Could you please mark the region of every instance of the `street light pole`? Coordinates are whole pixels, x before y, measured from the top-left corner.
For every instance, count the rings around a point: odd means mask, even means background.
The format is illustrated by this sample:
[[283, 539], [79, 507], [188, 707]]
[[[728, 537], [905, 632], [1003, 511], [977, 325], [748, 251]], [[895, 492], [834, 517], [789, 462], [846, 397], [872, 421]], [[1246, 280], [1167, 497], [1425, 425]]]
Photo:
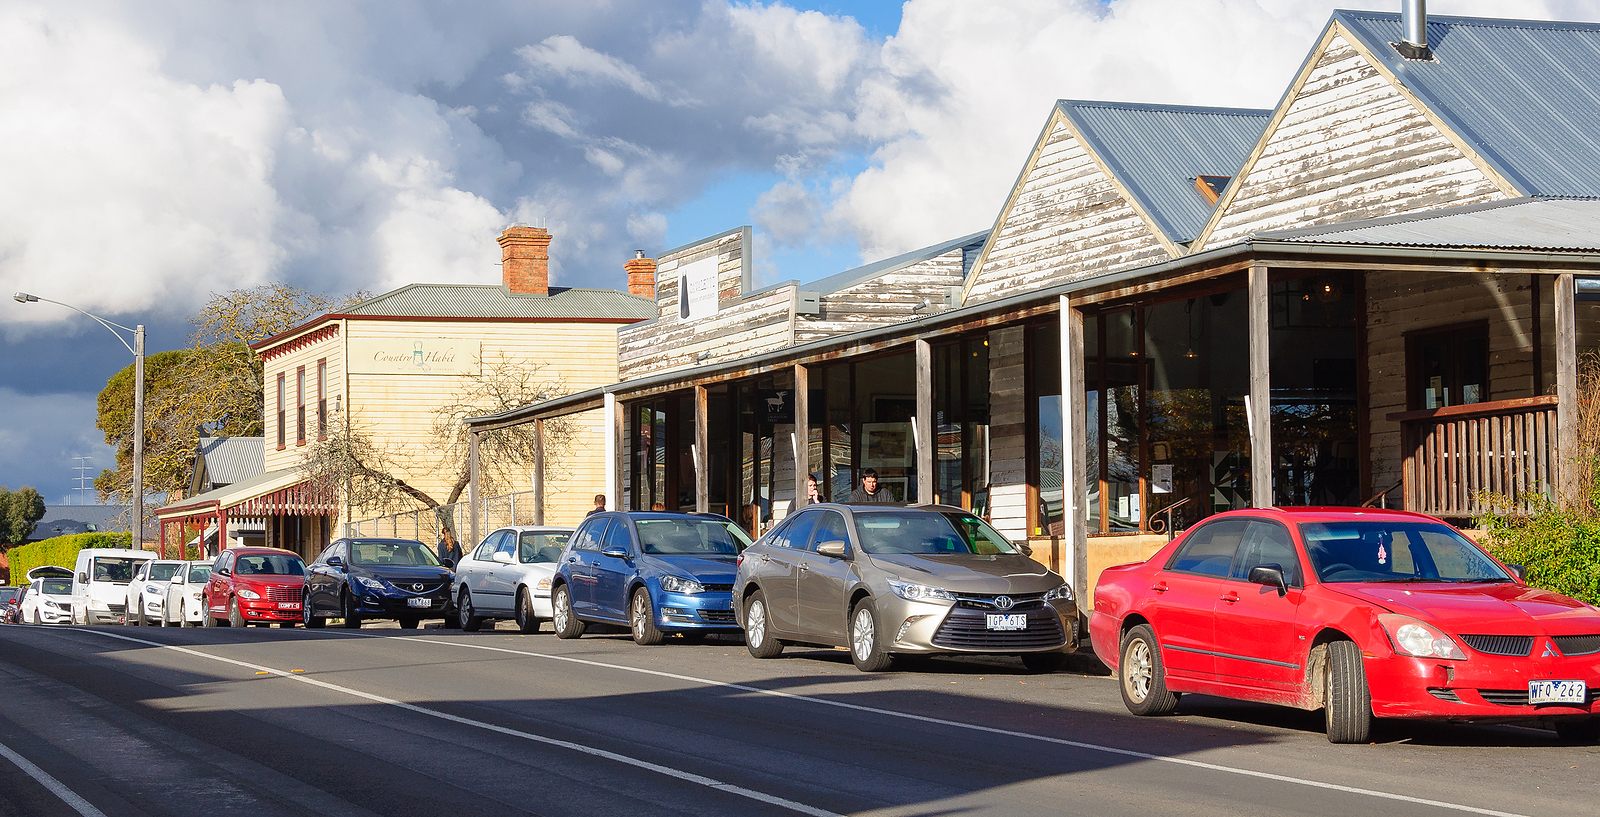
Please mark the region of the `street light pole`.
[[[45, 302], [69, 308], [94, 320], [104, 326], [135, 356], [133, 460], [134, 514], [131, 537], [133, 549], [142, 549], [145, 510], [144, 499], [143, 460], [144, 436], [144, 374], [145, 326], [141, 324], [132, 329], [109, 321], [69, 304], [17, 291], [13, 297], [18, 303]], [[133, 333], [134, 343], [130, 346], [118, 329]]]

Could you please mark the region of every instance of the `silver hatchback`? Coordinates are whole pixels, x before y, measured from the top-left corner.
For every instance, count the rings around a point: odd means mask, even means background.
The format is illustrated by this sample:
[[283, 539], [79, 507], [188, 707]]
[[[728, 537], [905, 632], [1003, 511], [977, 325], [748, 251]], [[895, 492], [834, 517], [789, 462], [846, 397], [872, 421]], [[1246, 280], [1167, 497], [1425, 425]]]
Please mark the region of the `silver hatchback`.
[[788, 644], [847, 647], [859, 670], [887, 670], [896, 655], [967, 654], [1017, 654], [1032, 671], [1054, 671], [1077, 646], [1078, 609], [1070, 586], [970, 512], [954, 507], [819, 504], [791, 516], [740, 555], [735, 584], [735, 609], [753, 657], [773, 658]]

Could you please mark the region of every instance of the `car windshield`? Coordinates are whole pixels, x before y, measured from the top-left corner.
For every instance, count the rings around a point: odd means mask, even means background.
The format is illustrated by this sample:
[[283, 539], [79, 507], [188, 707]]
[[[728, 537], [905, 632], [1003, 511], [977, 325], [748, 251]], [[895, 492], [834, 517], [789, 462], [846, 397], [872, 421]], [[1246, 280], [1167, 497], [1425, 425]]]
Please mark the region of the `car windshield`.
[[571, 536], [570, 532], [541, 532], [525, 531], [519, 534], [519, 560], [523, 563], [556, 563]]
[[1440, 523], [1391, 521], [1301, 523], [1300, 530], [1319, 580], [1330, 583], [1379, 582], [1509, 582], [1515, 580], [1472, 542], [1449, 526]]
[[286, 554], [246, 554], [238, 557], [234, 572], [238, 575], [281, 575], [304, 576], [304, 563], [299, 557]]
[[210, 565], [194, 565], [189, 568], [187, 575], [187, 583], [194, 584], [204, 583], [208, 580], [211, 569]]
[[93, 564], [92, 580], [98, 582], [107, 582], [125, 584], [130, 582], [134, 571], [140, 563], [147, 560], [120, 557], [96, 557], [92, 560]]
[[863, 552], [879, 555], [899, 554], [940, 555], [970, 554], [989, 555], [1017, 552], [1016, 548], [980, 519], [969, 514], [906, 510], [902, 511], [858, 512], [853, 516]]
[[148, 580], [158, 582], [170, 581], [177, 572], [181, 565], [177, 563], [164, 563], [162, 564], [153, 564], [150, 569]]
[[14, 587], [0, 587], [0, 602], [8, 602], [15, 599], [20, 592], [20, 588]]
[[71, 596], [71, 581], [66, 579], [47, 579], [42, 582], [40, 593], [44, 595], [52, 595]]
[[692, 518], [668, 518], [664, 519], [635, 519], [634, 523], [638, 530], [643, 553], [659, 555], [735, 556], [744, 548], [745, 544], [734, 538], [727, 525], [717, 520]]
[[349, 543], [349, 563], [355, 565], [438, 566], [439, 562], [430, 548], [417, 541], [395, 540], [380, 540], [372, 541], [354, 540]]

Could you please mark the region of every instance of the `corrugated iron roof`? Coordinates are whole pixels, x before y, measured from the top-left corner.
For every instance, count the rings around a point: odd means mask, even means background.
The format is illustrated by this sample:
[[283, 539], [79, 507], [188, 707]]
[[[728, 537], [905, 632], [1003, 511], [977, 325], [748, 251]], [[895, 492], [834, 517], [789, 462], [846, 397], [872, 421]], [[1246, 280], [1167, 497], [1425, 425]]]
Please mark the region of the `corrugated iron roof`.
[[204, 461], [206, 472], [212, 484], [216, 486], [225, 486], [245, 481], [264, 473], [264, 437], [232, 437], [220, 438], [199, 438], [198, 453]]
[[1252, 238], [1310, 244], [1358, 244], [1444, 248], [1522, 250], [1600, 251], [1600, 201], [1581, 199], [1521, 199], [1305, 229], [1259, 233]]
[[1186, 243], [1196, 238], [1209, 220], [1213, 207], [1194, 187], [1194, 179], [1200, 175], [1230, 177], [1236, 175], [1263, 133], [1273, 113], [1269, 110], [1221, 108], [1066, 100], [1056, 103], [1087, 145], [1109, 168], [1129, 193], [1173, 243]]
[[1389, 44], [1404, 39], [1400, 14], [1341, 10], [1333, 15], [1408, 88], [1525, 196], [1600, 197], [1600, 24], [1428, 16], [1427, 33], [1433, 61], [1407, 61]]
[[548, 296], [511, 294], [503, 285], [485, 284], [412, 284], [372, 298], [342, 312], [353, 315], [396, 317], [519, 318], [589, 318], [629, 320], [647, 319], [656, 315], [655, 301], [615, 290], [552, 287]]

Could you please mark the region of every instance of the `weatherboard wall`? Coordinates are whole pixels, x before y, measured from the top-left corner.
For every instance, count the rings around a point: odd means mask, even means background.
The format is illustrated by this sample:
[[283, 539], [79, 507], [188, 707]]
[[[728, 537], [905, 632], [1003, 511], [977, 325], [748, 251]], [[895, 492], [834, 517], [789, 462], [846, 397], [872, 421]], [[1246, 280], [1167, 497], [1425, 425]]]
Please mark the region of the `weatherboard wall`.
[[941, 255], [821, 296], [817, 315], [796, 315], [794, 343], [803, 343], [860, 330], [902, 322], [945, 309], [947, 291], [963, 283], [963, 249], [958, 247]]
[[1194, 249], [1236, 242], [1253, 233], [1367, 219], [1503, 199], [1502, 190], [1335, 28], [1298, 89], [1266, 137], [1236, 190], [1226, 194], [1211, 228]]

